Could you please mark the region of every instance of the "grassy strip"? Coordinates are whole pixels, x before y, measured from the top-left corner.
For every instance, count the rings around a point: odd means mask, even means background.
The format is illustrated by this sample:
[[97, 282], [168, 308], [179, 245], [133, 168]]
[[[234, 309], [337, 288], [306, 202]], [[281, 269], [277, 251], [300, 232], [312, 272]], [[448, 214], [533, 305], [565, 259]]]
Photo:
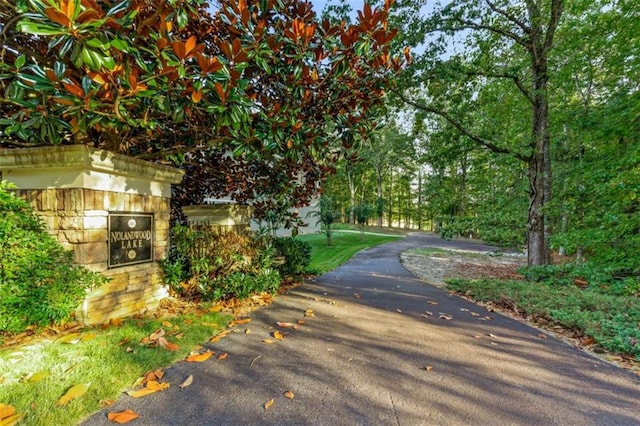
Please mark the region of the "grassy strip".
[[[22, 423], [38, 425], [75, 425], [82, 419], [101, 408], [101, 403], [117, 398], [120, 393], [131, 387], [135, 380], [149, 370], [161, 369], [184, 357], [224, 327], [230, 318], [212, 311], [160, 319], [127, 319], [118, 326], [85, 329], [77, 335], [64, 335], [56, 339], [39, 339], [23, 346], [6, 348], [0, 351], [0, 403], [13, 405], [19, 413], [26, 413]], [[177, 351], [169, 351], [161, 347], [148, 347], [141, 344], [140, 340], [162, 327], [166, 332], [165, 339], [180, 346]], [[91, 383], [89, 390], [81, 397], [59, 408], [56, 403], [70, 387], [82, 383]]]
[[596, 343], [608, 351], [633, 355], [640, 361], [640, 298], [608, 295], [572, 286], [557, 286], [534, 282], [516, 281], [503, 281], [486, 279], [478, 280], [452, 279], [447, 281], [448, 288], [465, 294], [478, 301], [493, 302], [500, 306], [516, 307], [520, 313], [536, 318], [542, 318], [582, 335], [593, 338]]
[[382, 236], [380, 235], [366, 235], [362, 236], [358, 233], [343, 233], [335, 231], [332, 237], [332, 246], [326, 246], [326, 235], [322, 234], [316, 234], [306, 235], [297, 237], [311, 244], [311, 261], [307, 271], [312, 274], [322, 274], [332, 270], [343, 264], [359, 251], [366, 248], [393, 241], [395, 241], [403, 236], [397, 235]]

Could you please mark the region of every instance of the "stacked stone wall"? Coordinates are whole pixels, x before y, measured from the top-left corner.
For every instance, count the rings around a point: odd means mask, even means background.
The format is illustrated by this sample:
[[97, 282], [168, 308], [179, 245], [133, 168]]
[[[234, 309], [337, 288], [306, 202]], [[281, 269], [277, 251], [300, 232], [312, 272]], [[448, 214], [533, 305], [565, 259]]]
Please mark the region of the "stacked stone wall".
[[[0, 150], [0, 176], [16, 185], [15, 192], [33, 206], [48, 230], [64, 248], [72, 251], [75, 262], [107, 277], [109, 281], [101, 287], [89, 291], [82, 305], [77, 312], [77, 318], [88, 324], [106, 323], [111, 319], [136, 314], [155, 307], [161, 299], [167, 296], [167, 290], [162, 284], [158, 261], [166, 257], [168, 249], [171, 184], [180, 182], [183, 174], [180, 170], [82, 146], [45, 147], [20, 150]], [[109, 267], [109, 215], [114, 214], [153, 214], [153, 258], [143, 258], [140, 263]]]
[[164, 197], [136, 194], [130, 194], [79, 188], [58, 188], [60, 189], [16, 190], [16, 194], [23, 198], [32, 205], [42, 219], [47, 229], [64, 248], [73, 252], [75, 262], [84, 266], [93, 271], [100, 272], [110, 280], [107, 284], [91, 291], [78, 313], [82, 320], [87, 323], [102, 323], [114, 318], [139, 313], [157, 304], [159, 300], [167, 295], [167, 291], [162, 285], [158, 265], [141, 264], [107, 269], [108, 251], [108, 212], [154, 212], [154, 257], [156, 261], [165, 258], [168, 245], [170, 210], [170, 200]]

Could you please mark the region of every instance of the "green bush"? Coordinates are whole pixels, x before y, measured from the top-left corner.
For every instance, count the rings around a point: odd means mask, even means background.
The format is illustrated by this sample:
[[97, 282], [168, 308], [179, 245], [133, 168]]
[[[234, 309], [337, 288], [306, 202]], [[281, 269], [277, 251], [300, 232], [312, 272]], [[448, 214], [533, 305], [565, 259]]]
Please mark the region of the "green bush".
[[71, 313], [79, 306], [85, 295], [88, 288], [102, 284], [106, 280], [103, 276], [73, 264], [71, 252], [65, 251], [52, 236], [47, 233], [43, 225], [33, 210], [26, 202], [7, 190], [7, 185], [3, 183], [0, 186], [0, 332], [16, 333], [25, 330], [29, 325], [45, 326], [68, 319]]
[[277, 268], [282, 276], [296, 277], [306, 272], [311, 260], [311, 246], [308, 242], [293, 238], [287, 237], [278, 237], [273, 239], [273, 245], [276, 251], [276, 255], [282, 257], [283, 261]]
[[171, 247], [168, 258], [160, 263], [162, 268], [165, 282], [175, 294], [181, 297], [191, 299], [218, 300], [234, 298], [246, 298], [253, 293], [267, 291], [272, 293], [276, 292], [280, 284], [280, 275], [273, 267], [273, 258], [274, 250], [269, 244], [267, 239], [218, 228], [205, 227], [199, 228], [179, 225], [172, 228], [171, 235]]

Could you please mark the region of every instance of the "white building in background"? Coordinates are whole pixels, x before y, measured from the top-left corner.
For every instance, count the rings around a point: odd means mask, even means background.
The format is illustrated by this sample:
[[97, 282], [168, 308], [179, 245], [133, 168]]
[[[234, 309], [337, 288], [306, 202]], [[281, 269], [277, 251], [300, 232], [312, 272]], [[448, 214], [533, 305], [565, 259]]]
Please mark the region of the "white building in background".
[[[298, 217], [307, 225], [298, 228], [298, 235], [306, 235], [320, 232], [321, 231], [319, 222], [317, 224], [318, 218], [313, 213], [318, 209], [319, 198], [314, 198], [308, 206], [290, 209], [290, 212], [294, 213], [298, 213]], [[261, 228], [267, 226], [266, 222], [262, 222], [253, 220], [251, 222], [251, 230], [255, 232]], [[288, 237], [292, 236], [292, 229], [280, 228], [276, 232], [276, 236]]]
[[[319, 220], [314, 213], [318, 207], [319, 199], [314, 197], [309, 206], [298, 208], [294, 208], [290, 209], [290, 212], [299, 214], [298, 216], [306, 226], [298, 227], [298, 235], [306, 235], [320, 232], [320, 224], [316, 222]], [[214, 205], [232, 205], [237, 203], [229, 197], [222, 198], [208, 198], [204, 200], [205, 204]], [[252, 218], [250, 222], [250, 227], [251, 231], [255, 232], [262, 228], [268, 227], [267, 222]], [[276, 235], [279, 236], [288, 237], [292, 236], [293, 229], [283, 227], [276, 230]]]

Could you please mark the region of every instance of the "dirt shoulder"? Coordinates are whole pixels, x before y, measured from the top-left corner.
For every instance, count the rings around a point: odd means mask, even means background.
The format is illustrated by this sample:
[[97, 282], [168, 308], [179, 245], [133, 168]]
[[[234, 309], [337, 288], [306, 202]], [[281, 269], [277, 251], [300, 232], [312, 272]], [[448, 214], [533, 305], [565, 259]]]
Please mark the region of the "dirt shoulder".
[[412, 249], [401, 254], [401, 260], [404, 267], [431, 284], [440, 287], [445, 287], [445, 279], [456, 278], [463, 278], [476, 279], [483, 278], [514, 279], [523, 278], [516, 272], [519, 267], [526, 265], [526, 258], [521, 255], [496, 254], [483, 252], [422, 249]]

